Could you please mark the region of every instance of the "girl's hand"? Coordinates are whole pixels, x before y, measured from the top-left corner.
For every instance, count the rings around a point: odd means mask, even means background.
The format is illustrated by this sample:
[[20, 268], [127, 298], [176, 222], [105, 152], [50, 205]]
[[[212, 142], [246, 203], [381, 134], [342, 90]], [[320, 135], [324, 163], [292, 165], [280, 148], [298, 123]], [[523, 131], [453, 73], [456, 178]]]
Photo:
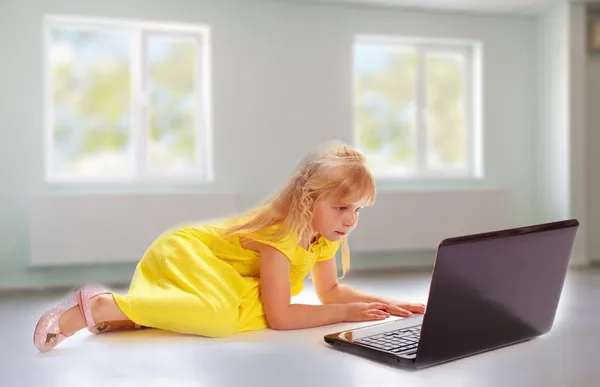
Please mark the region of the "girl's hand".
[[386, 311], [392, 315], [404, 317], [409, 317], [416, 313], [417, 314], [423, 314], [425, 310], [425, 305], [421, 303], [413, 303], [402, 301], [395, 301], [389, 303]]
[[355, 322], [377, 320], [382, 320], [390, 317], [390, 313], [387, 312], [388, 305], [382, 303], [376, 302], [369, 303], [365, 302], [354, 302], [352, 303], [344, 304], [345, 316], [343, 321]]

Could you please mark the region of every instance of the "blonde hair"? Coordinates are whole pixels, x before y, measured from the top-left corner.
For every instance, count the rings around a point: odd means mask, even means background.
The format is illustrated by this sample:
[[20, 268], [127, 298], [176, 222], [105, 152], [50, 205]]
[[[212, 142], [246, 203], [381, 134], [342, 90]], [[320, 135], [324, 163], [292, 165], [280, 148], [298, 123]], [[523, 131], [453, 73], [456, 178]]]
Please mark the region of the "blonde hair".
[[[343, 202], [352, 203], [363, 198], [368, 206], [374, 203], [376, 191], [374, 178], [366, 165], [366, 160], [361, 152], [343, 143], [337, 142], [330, 142], [316, 149], [305, 156], [285, 186], [276, 194], [259, 207], [249, 213], [243, 222], [228, 227], [229, 233], [266, 233], [266, 237], [272, 240], [291, 235], [297, 237], [296, 243], [309, 243], [313, 234], [312, 223], [316, 203], [323, 199], [330, 198]], [[342, 242], [342, 268], [344, 277], [349, 268], [350, 258], [347, 236]]]

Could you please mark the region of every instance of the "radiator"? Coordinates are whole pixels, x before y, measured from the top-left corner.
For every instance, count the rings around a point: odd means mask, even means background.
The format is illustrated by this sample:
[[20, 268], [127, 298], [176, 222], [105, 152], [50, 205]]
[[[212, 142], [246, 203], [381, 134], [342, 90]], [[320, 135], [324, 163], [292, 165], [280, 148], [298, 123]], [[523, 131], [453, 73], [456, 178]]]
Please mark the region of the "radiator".
[[439, 191], [399, 191], [379, 192], [375, 206], [361, 210], [358, 227], [349, 235], [349, 245], [353, 251], [374, 252], [389, 252], [409, 250], [423, 250], [436, 249], [443, 238], [507, 228], [511, 220], [510, 192], [503, 190], [441, 190]]
[[[234, 194], [203, 194], [109, 195], [46, 196], [35, 199], [31, 205], [29, 229], [29, 261], [31, 266], [46, 266], [100, 263], [137, 262], [155, 238], [167, 229], [183, 223], [208, 221], [233, 214], [236, 209], [236, 198]], [[350, 236], [350, 246], [353, 251], [370, 252], [389, 252], [434, 249], [443, 238], [504, 228], [509, 225], [510, 201], [509, 192], [500, 190], [467, 190], [463, 191], [379, 191], [375, 206], [362, 210], [357, 228]]]
[[138, 261], [155, 238], [167, 229], [183, 223], [208, 221], [235, 213], [236, 195], [219, 193], [201, 194], [106, 195], [49, 196], [37, 198], [31, 203], [29, 237], [29, 261], [31, 266], [43, 266], [99, 263], [132, 262]]

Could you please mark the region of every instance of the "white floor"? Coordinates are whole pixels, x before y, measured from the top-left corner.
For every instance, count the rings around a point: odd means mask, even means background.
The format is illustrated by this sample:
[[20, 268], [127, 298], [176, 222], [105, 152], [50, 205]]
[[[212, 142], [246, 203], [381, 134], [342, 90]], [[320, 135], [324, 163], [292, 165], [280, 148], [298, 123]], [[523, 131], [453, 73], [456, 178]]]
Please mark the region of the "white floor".
[[[569, 275], [554, 328], [549, 334], [536, 340], [418, 371], [409, 371], [334, 350], [323, 341], [323, 335], [363, 324], [344, 324], [297, 331], [267, 331], [247, 333], [224, 339], [211, 339], [173, 334], [156, 330], [113, 332], [101, 335], [92, 335], [85, 331], [80, 332], [49, 353], [41, 354], [33, 347], [31, 335], [39, 314], [61, 294], [20, 294], [0, 295], [0, 315], [3, 337], [0, 353], [0, 386], [59, 386], [64, 387], [105, 386], [167, 386], [171, 387], [240, 386], [328, 386], [360, 387], [367, 386], [432, 386], [457, 387], [510, 386], [579, 387], [600, 385], [600, 269], [572, 271]], [[348, 282], [363, 290], [390, 296], [425, 302], [429, 285], [429, 273], [385, 274], [356, 277]], [[309, 283], [305, 292], [293, 301], [312, 303], [317, 300]]]

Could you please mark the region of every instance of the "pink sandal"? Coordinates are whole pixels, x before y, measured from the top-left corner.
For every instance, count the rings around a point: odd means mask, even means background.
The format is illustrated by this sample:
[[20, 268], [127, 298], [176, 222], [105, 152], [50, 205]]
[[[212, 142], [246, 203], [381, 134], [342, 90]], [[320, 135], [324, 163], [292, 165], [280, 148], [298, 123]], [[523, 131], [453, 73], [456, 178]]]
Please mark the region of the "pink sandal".
[[78, 306], [81, 314], [90, 332], [97, 333], [101, 331], [96, 328], [96, 324], [93, 318], [89, 300], [93, 297], [97, 295], [110, 292], [104, 289], [93, 287], [81, 287], [66, 299], [62, 301], [57, 305], [44, 313], [39, 319], [34, 331], [33, 342], [35, 347], [42, 352], [47, 352], [71, 335], [66, 336], [60, 333], [59, 320], [63, 313], [76, 306]]
[[103, 294], [110, 294], [110, 291], [102, 287], [96, 285], [90, 286], [82, 287], [78, 293], [80, 309], [87, 325], [88, 330], [93, 333], [99, 333], [105, 331], [104, 327], [99, 324], [96, 323], [93, 317], [90, 304], [90, 299], [98, 295]]

